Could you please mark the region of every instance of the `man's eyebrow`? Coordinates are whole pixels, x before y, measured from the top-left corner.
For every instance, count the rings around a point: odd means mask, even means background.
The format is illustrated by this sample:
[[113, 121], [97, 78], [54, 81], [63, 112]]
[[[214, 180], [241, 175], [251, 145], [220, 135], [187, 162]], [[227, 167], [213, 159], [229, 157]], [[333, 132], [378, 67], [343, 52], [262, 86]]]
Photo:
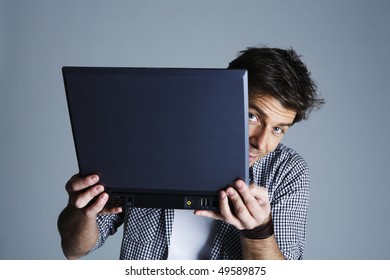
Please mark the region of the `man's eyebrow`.
[[[260, 116], [267, 117], [267, 116], [261, 108], [254, 104], [253, 104], [249, 105], [250, 110], [251, 109], [254, 109]], [[294, 124], [292, 123], [280, 123], [276, 126], [289, 127], [290, 127]]]
[[266, 116], [266, 114], [256, 105], [252, 104], [248, 106], [250, 107], [248, 108], [255, 109], [253, 110], [257, 111], [258, 114], [262, 116]]

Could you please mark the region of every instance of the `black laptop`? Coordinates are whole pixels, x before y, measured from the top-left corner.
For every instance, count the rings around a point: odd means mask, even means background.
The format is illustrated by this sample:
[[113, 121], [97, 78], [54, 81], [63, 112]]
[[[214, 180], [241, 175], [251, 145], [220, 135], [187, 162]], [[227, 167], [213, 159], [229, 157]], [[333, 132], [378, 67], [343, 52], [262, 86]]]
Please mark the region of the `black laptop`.
[[229, 69], [146, 68], [80, 67], [62, 67], [63, 74], [72, 130], [80, 175], [98, 174], [110, 198], [107, 206], [185, 209], [218, 209], [218, 191], [232, 184], [238, 177], [248, 183], [249, 172], [248, 153], [248, 111], [247, 70]]

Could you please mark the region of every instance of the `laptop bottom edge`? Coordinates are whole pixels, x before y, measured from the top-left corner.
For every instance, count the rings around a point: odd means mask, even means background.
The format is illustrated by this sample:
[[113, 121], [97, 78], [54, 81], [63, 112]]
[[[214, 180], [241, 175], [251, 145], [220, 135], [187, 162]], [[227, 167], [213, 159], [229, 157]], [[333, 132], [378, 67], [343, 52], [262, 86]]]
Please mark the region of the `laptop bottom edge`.
[[185, 209], [194, 210], [198, 209], [207, 210], [219, 210], [218, 195], [203, 195], [197, 194], [193, 195], [177, 194], [141, 193], [109, 192], [109, 199], [105, 207], [122, 207], [151, 208], [178, 209]]

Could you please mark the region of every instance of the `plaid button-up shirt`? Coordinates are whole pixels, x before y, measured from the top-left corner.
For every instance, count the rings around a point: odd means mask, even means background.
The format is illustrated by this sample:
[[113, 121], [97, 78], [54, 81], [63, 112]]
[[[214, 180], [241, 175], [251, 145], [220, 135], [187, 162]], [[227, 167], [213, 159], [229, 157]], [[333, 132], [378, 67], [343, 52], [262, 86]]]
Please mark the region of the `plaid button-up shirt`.
[[[275, 237], [279, 247], [286, 259], [302, 259], [303, 257], [306, 235], [307, 211], [309, 197], [310, 175], [306, 162], [293, 150], [280, 144], [275, 150], [255, 163], [250, 169], [250, 176], [251, 182], [268, 189], [275, 230]], [[133, 259], [137, 260], [154, 259], [168, 259], [170, 239], [174, 220], [174, 209], [155, 209], [127, 208], [122, 214], [99, 215], [97, 219], [99, 230], [99, 238], [93, 250], [103, 245], [106, 239], [117, 231], [118, 226], [124, 225], [124, 233], [120, 255], [120, 259]], [[241, 259], [242, 255], [239, 231], [235, 227], [218, 220], [218, 225], [209, 259]]]

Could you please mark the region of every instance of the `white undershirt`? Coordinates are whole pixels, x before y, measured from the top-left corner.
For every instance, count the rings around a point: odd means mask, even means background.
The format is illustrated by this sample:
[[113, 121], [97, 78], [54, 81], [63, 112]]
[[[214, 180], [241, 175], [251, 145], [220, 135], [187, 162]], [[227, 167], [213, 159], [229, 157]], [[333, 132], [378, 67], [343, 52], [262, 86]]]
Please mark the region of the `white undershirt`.
[[171, 260], [185, 260], [208, 259], [210, 254], [212, 243], [215, 235], [216, 225], [216, 221], [213, 219], [194, 215], [193, 211], [189, 210], [175, 210], [173, 228], [170, 243], [168, 259]]

